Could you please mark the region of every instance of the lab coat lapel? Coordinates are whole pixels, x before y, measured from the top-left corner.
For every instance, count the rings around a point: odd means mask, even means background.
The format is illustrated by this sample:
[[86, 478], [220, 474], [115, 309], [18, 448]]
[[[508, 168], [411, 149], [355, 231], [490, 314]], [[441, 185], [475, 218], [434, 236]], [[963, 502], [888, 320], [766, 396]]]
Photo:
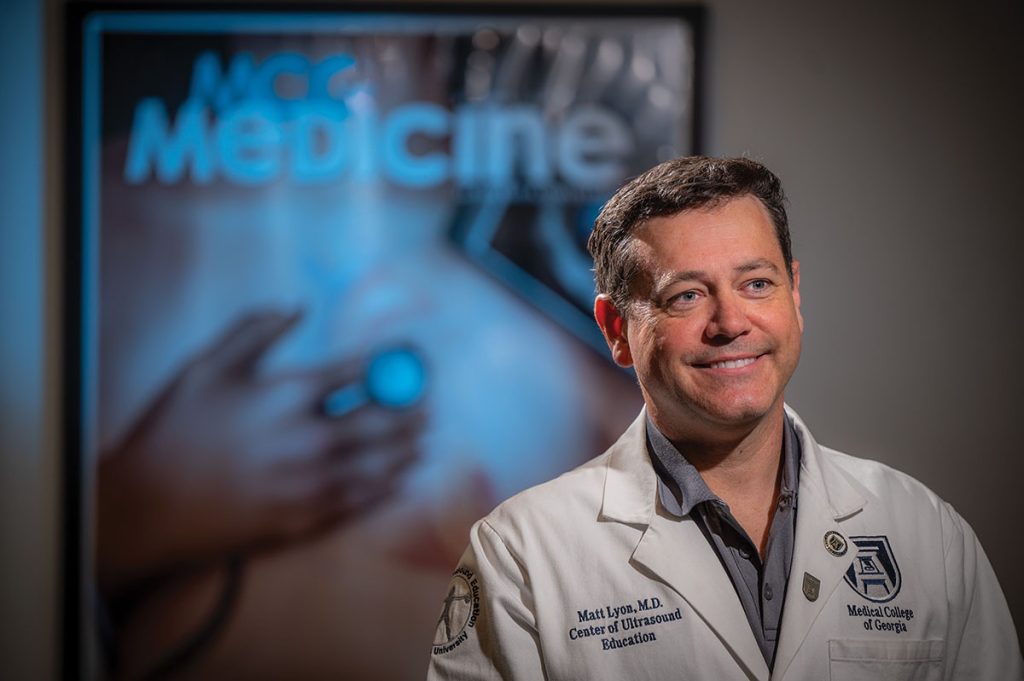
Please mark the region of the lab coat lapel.
[[[790, 573], [780, 637], [775, 659], [772, 678], [782, 680], [810, 630], [855, 557], [857, 548], [849, 543], [849, 536], [863, 534], [861, 510], [867, 502], [862, 490], [842, 472], [822, 457], [821, 450], [795, 412], [790, 412], [800, 437], [802, 453], [799, 490], [797, 498], [797, 520], [794, 555]], [[838, 556], [827, 550], [824, 539], [830, 530], [839, 533], [847, 543], [846, 552]], [[811, 601], [804, 595], [803, 584], [805, 573], [821, 581], [816, 599]]]
[[734, 588], [725, 570], [696, 523], [689, 516], [681, 519], [655, 513], [632, 557], [634, 562], [650, 571], [684, 598], [721, 640], [751, 679], [768, 680], [768, 669]]
[[646, 449], [646, 418], [644, 411], [609, 451], [601, 516], [602, 520], [626, 523], [642, 528], [642, 536], [631, 557], [633, 564], [649, 572], [680, 594], [719, 637], [752, 679], [768, 679], [768, 670], [729, 577], [699, 527], [688, 517], [681, 519], [667, 515], [657, 504], [657, 478]]

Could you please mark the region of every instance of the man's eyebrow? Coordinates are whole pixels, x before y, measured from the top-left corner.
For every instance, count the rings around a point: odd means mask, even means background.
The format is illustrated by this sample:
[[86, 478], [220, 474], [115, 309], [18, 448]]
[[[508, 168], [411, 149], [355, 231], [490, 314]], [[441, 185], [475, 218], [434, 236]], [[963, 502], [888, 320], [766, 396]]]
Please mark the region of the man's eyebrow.
[[767, 269], [779, 274], [780, 271], [776, 264], [769, 260], [763, 258], [759, 258], [740, 265], [734, 268], [735, 273], [744, 273], [762, 269]]
[[[709, 275], [703, 270], [692, 269], [676, 272], [668, 272], [658, 278], [659, 289], [679, 281], [698, 281], [707, 279]], [[770, 260], [763, 258], [759, 258], [746, 262], [733, 268], [734, 272], [740, 274], [761, 269], [768, 269], [777, 273], [780, 271], [777, 265]]]
[[655, 283], [654, 290], [655, 294], [659, 294], [672, 285], [678, 282], [685, 281], [702, 281], [706, 279], [708, 275], [705, 271], [699, 270], [687, 270], [676, 272], [667, 272], [660, 276]]
[[679, 281], [702, 280], [707, 278], [708, 276], [706, 272], [702, 270], [688, 270], [684, 271], [667, 273], [662, 279], [665, 284]]

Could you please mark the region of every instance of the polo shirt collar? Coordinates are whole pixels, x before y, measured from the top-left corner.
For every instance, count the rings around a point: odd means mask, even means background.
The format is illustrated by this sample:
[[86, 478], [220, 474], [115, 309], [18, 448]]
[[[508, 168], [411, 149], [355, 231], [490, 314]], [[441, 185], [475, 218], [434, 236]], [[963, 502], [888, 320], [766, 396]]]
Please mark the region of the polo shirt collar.
[[[691, 514], [696, 505], [707, 502], [725, 505], [710, 489], [699, 472], [657, 427], [645, 411], [647, 448], [658, 478], [659, 497], [665, 509], [674, 515], [680, 517]], [[784, 418], [783, 451], [783, 472], [780, 491], [780, 502], [795, 505], [799, 477], [800, 455], [800, 442], [791, 419], [787, 413]]]

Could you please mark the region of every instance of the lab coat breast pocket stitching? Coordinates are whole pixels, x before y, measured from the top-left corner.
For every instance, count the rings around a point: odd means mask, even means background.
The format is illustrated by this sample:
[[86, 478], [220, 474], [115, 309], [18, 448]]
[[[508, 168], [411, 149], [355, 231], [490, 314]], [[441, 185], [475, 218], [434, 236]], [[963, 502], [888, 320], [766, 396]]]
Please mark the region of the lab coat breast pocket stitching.
[[945, 645], [943, 640], [869, 641], [862, 640], [829, 640], [830, 681], [848, 681], [870, 679], [881, 681], [935, 681], [941, 679]]

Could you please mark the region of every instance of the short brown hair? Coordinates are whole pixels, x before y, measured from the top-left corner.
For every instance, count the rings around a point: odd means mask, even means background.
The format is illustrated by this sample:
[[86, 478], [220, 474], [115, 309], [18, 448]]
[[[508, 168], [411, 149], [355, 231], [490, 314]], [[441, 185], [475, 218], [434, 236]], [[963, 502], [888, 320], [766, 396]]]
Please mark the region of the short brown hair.
[[615, 308], [625, 315], [630, 302], [630, 286], [639, 266], [631, 247], [635, 230], [650, 219], [675, 215], [686, 210], [711, 207], [731, 199], [749, 195], [755, 197], [763, 204], [772, 220], [788, 274], [792, 280], [792, 248], [785, 205], [785, 196], [778, 177], [761, 164], [746, 158], [713, 158], [701, 156], [687, 156], [664, 162], [628, 182], [605, 204], [597, 218], [588, 242], [588, 249], [594, 260], [594, 271], [598, 292], [609, 296]]

